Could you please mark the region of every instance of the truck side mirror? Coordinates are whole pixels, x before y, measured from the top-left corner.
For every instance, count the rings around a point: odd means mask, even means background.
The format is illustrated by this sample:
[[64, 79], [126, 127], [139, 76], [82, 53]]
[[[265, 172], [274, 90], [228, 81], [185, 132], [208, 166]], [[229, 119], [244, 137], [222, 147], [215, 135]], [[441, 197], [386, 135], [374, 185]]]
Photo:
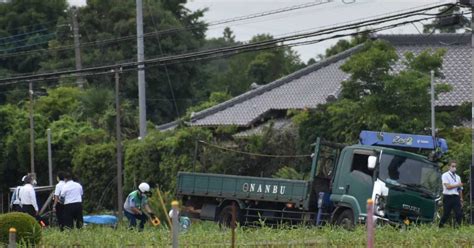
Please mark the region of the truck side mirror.
[[373, 170], [374, 169], [376, 165], [377, 158], [376, 156], [372, 156], [372, 155], [368, 157], [368, 168], [369, 170]]

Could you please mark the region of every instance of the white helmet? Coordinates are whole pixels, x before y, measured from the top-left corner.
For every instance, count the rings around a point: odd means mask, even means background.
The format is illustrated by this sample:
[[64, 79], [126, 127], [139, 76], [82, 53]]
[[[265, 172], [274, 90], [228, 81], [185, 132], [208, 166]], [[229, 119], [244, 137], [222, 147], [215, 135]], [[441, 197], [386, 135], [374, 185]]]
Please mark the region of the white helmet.
[[149, 184], [148, 184], [144, 182], [142, 182], [138, 187], [138, 188], [141, 193], [149, 192], [150, 191], [150, 187]]

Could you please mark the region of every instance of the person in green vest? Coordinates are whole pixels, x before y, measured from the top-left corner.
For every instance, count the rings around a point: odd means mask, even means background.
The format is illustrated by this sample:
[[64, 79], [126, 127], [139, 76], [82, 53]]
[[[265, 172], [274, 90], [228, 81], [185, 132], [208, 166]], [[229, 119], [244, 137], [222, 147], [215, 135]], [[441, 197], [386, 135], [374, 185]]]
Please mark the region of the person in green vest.
[[151, 193], [149, 184], [143, 182], [139, 185], [137, 190], [131, 192], [126, 199], [124, 205], [124, 214], [129, 221], [129, 228], [131, 229], [136, 228], [137, 224], [137, 220], [140, 220], [139, 227], [139, 231], [142, 231], [146, 222], [148, 218], [146, 214], [147, 213], [153, 218], [155, 216], [148, 204], [148, 198], [151, 197]]

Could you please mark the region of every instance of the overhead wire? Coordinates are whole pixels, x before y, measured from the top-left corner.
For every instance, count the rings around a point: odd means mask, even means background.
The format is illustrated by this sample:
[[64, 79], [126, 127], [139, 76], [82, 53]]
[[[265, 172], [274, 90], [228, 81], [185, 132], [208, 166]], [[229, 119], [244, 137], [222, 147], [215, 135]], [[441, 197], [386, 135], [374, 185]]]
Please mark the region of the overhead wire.
[[[188, 53], [151, 59], [144, 61], [145, 64], [166, 64], [185, 59], [194, 59], [205, 56], [212, 56], [213, 54], [217, 54], [221, 56], [225, 54], [229, 54], [246, 51], [250, 51], [262, 49], [266, 49], [278, 46], [278, 43], [311, 37], [326, 34], [352, 29], [360, 28], [362, 26], [351, 26], [344, 29], [330, 31], [330, 30], [308, 33], [304, 35], [293, 36], [276, 39], [264, 42], [259, 42], [224, 48], [225, 49], [215, 49], [192, 53]], [[80, 70], [71, 70], [62, 72], [48, 73], [37, 75], [0, 79], [0, 82], [24, 80], [29, 80], [36, 78], [50, 77], [59, 74], [71, 74], [92, 72], [109, 69], [121, 66], [122, 67], [133, 67], [139, 64], [135, 62], [118, 65], [108, 65], [91, 68], [88, 68]], [[435, 17], [429, 17], [410, 21], [403, 23], [415, 22], [430, 19]], [[371, 25], [381, 23], [380, 22], [372, 22]], [[331, 38], [331, 37], [323, 39], [325, 40]], [[338, 35], [333, 37], [339, 37]]]
[[[290, 41], [299, 39], [308, 38], [314, 36], [329, 34], [341, 31], [349, 30], [382, 23], [388, 21], [392, 21], [397, 19], [390, 19], [392, 20], [375, 20], [361, 23], [357, 23], [343, 27], [330, 29], [325, 29], [314, 32], [311, 32], [302, 34], [283, 37], [266, 41], [252, 43], [220, 48], [216, 49], [211, 49], [203, 51], [178, 55], [175, 55], [167, 57], [166, 60], [170, 60], [183, 59], [189, 58], [189, 55], [197, 56], [209, 54], [210, 52], [215, 53], [223, 52], [227, 52], [238, 49], [243, 49], [241, 50], [250, 49], [253, 47], [264, 46], [271, 46], [281, 42]], [[159, 61], [163, 61], [163, 58], [148, 59], [147, 62], [151, 63]], [[433, 18], [434, 17], [429, 17], [421, 19], [421, 20]], [[399, 17], [396, 18], [399, 19], [401, 18]]]
[[242, 151], [238, 150], [232, 149], [214, 144], [209, 143], [203, 140], [198, 140], [199, 143], [206, 145], [210, 147], [226, 151], [245, 155], [272, 158], [307, 158], [307, 157], [311, 158], [311, 154], [307, 154], [289, 155], [278, 155], [266, 154], [251, 152]]
[[253, 14], [237, 17], [222, 20], [212, 21], [209, 22], [209, 25], [213, 26], [214, 25], [219, 25], [226, 24], [232, 22], [236, 22], [240, 21], [245, 20], [262, 17], [270, 15], [277, 14], [290, 11], [302, 9], [316, 6], [332, 2], [335, 0], [320, 1], [322, 0], [319, 1], [312, 2], [291, 6], [282, 8]]
[[[44, 44], [49, 43], [50, 40], [52, 40], [47, 38], [51, 38], [54, 37], [58, 34], [54, 33], [51, 33], [46, 35], [42, 38], [45, 38], [49, 40], [45, 40], [30, 44], [20, 45], [22, 46], [17, 46], [5, 49], [0, 49], [0, 53], [3, 52], [20, 49]], [[34, 38], [40, 38], [38, 37], [31, 37]], [[4, 44], [0, 44], [0, 46], [2, 45]]]
[[47, 28], [43, 28], [41, 29], [29, 32], [17, 34], [9, 36], [1, 37], [0, 36], [0, 41], [6, 40], [7, 39], [11, 39], [19, 36], [23, 36], [25, 35], [38, 33], [44, 31], [48, 31], [48, 29]]
[[[359, 31], [353, 32], [355, 33], [341, 34], [316, 40], [300, 42], [293, 43], [287, 44], [283, 44], [280, 46], [286, 46], [291, 47], [304, 45], [313, 44], [324, 40], [336, 38], [340, 37], [349, 36], [355, 35], [360, 33], [375, 32], [381, 31], [387, 29], [406, 24], [419, 21], [421, 20], [410, 20], [412, 21], [407, 21], [403, 23], [392, 24], [385, 27], [380, 27], [376, 29], [371, 30]], [[212, 56], [204, 58], [197, 58], [189, 60], [183, 61], [177, 61], [174, 63], [186, 63], [193, 62], [205, 59], [212, 59]], [[93, 73], [86, 76], [96, 76], [110, 74], [115, 72], [113, 71], [107, 71], [105, 72]], [[124, 73], [130, 71], [135, 71], [137, 68], [129, 68], [127, 69], [121, 69], [121, 72]], [[161, 99], [148, 99], [151, 101], [169, 101], [170, 99], [159, 98]], [[56, 77], [56, 79], [63, 78], [71, 77], [75, 77], [75, 75], [65, 75]], [[53, 80], [53, 78], [49, 78], [45, 79], [38, 79], [32, 81], [46, 81]], [[230, 54], [225, 55], [215, 55], [214, 57], [230, 56]], [[159, 66], [159, 64], [155, 64], [147, 67]], [[270, 48], [268, 47], [262, 47], [261, 50]], [[428, 18], [423, 18], [422, 20], [430, 19]], [[184, 100], [189, 100], [188, 98]]]
[[[307, 32], [313, 30], [319, 30], [325, 28], [331, 28], [335, 27], [348, 25], [354, 23], [355, 20], [351, 20], [350, 21], [338, 22], [333, 24], [315, 27], [310, 28], [281, 34], [278, 36], [284, 36], [292, 34], [298, 34], [303, 32]], [[392, 12], [388, 13], [380, 14], [366, 17], [356, 20], [361, 22], [363, 21], [367, 21], [379, 18], [382, 18], [391, 15], [407, 13], [406, 11], [408, 10], [412, 10], [414, 8], [409, 8], [411, 9], [406, 9]], [[448, 4], [444, 6], [451, 6], [450, 7], [450, 8], [442, 12], [436, 13], [437, 14], [417, 13], [411, 13], [405, 17], [410, 17], [420, 15], [424, 15], [433, 16], [441, 15], [448, 11], [452, 8], [456, 6], [455, 4]], [[427, 4], [429, 5], [424, 5], [418, 7], [420, 8], [428, 8], [428, 6], [432, 6], [432, 4]], [[438, 8], [443, 6], [435, 6], [432, 8]], [[424, 9], [423, 9], [424, 12], [429, 11]]]
[[[143, 35], [144, 38], [156, 35], [172, 34], [178, 32], [185, 31], [189, 31], [198, 28], [202, 28], [202, 24], [196, 24], [177, 28], [173, 28], [157, 31], [159, 32], [150, 32]], [[48, 51], [62, 51], [67, 50], [74, 49], [74, 45], [66, 45], [53, 48], [38, 49], [34, 50], [15, 53], [0, 55], [0, 59], [9, 57], [20, 56], [32, 53]], [[111, 43], [134, 39], [136, 38], [136, 34], [122, 37], [100, 40], [88, 42], [84, 42], [80, 45], [81, 47], [95, 45]], [[266, 13], [265, 15], [261, 14], [248, 15], [246, 16], [227, 19], [220, 21], [216, 21], [211, 25], [206, 25], [208, 26], [217, 25], [225, 23], [230, 23], [231, 20], [236, 21], [240, 21], [283, 12], [283, 11], [269, 11], [261, 13]], [[414, 13], [418, 12], [425, 11], [444, 6], [450, 5], [452, 4], [428, 4], [426, 5], [419, 6], [420, 9], [411, 11], [410, 13]], [[298, 8], [291, 6], [286, 8], [288, 12], [289, 11], [304, 8], [301, 6]], [[402, 11], [390, 12], [393, 13], [407, 13]], [[316, 6], [314, 5], [308, 5], [307, 7]], [[328, 3], [332, 1], [322, 2], [323, 3]], [[376, 15], [379, 16], [384, 16], [382, 15]]]
[[[312, 7], [324, 3], [328, 3], [334, 0], [329, 0], [327, 1], [323, 1], [298, 5], [291, 6], [271, 11], [269, 11], [242, 16], [222, 20], [214, 21], [209, 24], [205, 24], [205, 26], [212, 26], [219, 25], [251, 19], [295, 10], [300, 9]], [[153, 32], [145, 33], [142, 37], [148, 37], [157, 35], [172, 34], [178, 32], [185, 31], [189, 31], [198, 28], [202, 28], [203, 24], [195, 24], [183, 27], [173, 28]], [[94, 41], [88, 42], [84, 42], [80, 45], [81, 47], [95, 45], [111, 43], [134, 39], [138, 36], [134, 35], [130, 35], [121, 37]], [[0, 58], [4, 58], [8, 57], [25, 55], [31, 53], [46, 51], [60, 51], [74, 49], [74, 45], [67, 45], [49, 49], [38, 49], [30, 51], [26, 51], [21, 53], [15, 54], [7, 54], [1, 55], [0, 53]]]
[[4, 31], [9, 32], [14, 31], [31, 27], [36, 27], [34, 26], [39, 27], [37, 26], [43, 27], [48, 26], [48, 24], [56, 23], [56, 21], [49, 21], [47, 22], [37, 23], [29, 25], [25, 25], [14, 27], [16, 28], [8, 29], [4, 29]]
[[[175, 109], [176, 114], [176, 118], [178, 118], [180, 117], [180, 113], [178, 108], [177, 101], [176, 102], [174, 91], [169, 74], [167, 65], [164, 65], [165, 72], [169, 88], [170, 88], [171, 95], [173, 100], [173, 104]], [[158, 32], [158, 28], [156, 22], [155, 23], [154, 12], [153, 14], [150, 10], [149, 12], [153, 25], [154, 28], [156, 32]], [[156, 38], [160, 52], [160, 55], [163, 55], [163, 50], [161, 44], [160, 38], [158, 34], [156, 34]], [[150, 8], [149, 0], [146, 0], [146, 3], [148, 7], [149, 10]]]

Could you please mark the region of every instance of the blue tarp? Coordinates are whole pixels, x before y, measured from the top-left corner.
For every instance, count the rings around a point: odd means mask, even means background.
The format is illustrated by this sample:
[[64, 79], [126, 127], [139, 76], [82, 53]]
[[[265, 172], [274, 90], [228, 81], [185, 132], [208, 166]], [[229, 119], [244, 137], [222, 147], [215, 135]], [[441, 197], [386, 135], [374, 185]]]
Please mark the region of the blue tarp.
[[118, 219], [116, 216], [110, 215], [88, 215], [90, 216], [85, 216], [83, 217], [84, 223], [89, 224], [96, 224], [109, 225], [113, 225], [117, 224]]

